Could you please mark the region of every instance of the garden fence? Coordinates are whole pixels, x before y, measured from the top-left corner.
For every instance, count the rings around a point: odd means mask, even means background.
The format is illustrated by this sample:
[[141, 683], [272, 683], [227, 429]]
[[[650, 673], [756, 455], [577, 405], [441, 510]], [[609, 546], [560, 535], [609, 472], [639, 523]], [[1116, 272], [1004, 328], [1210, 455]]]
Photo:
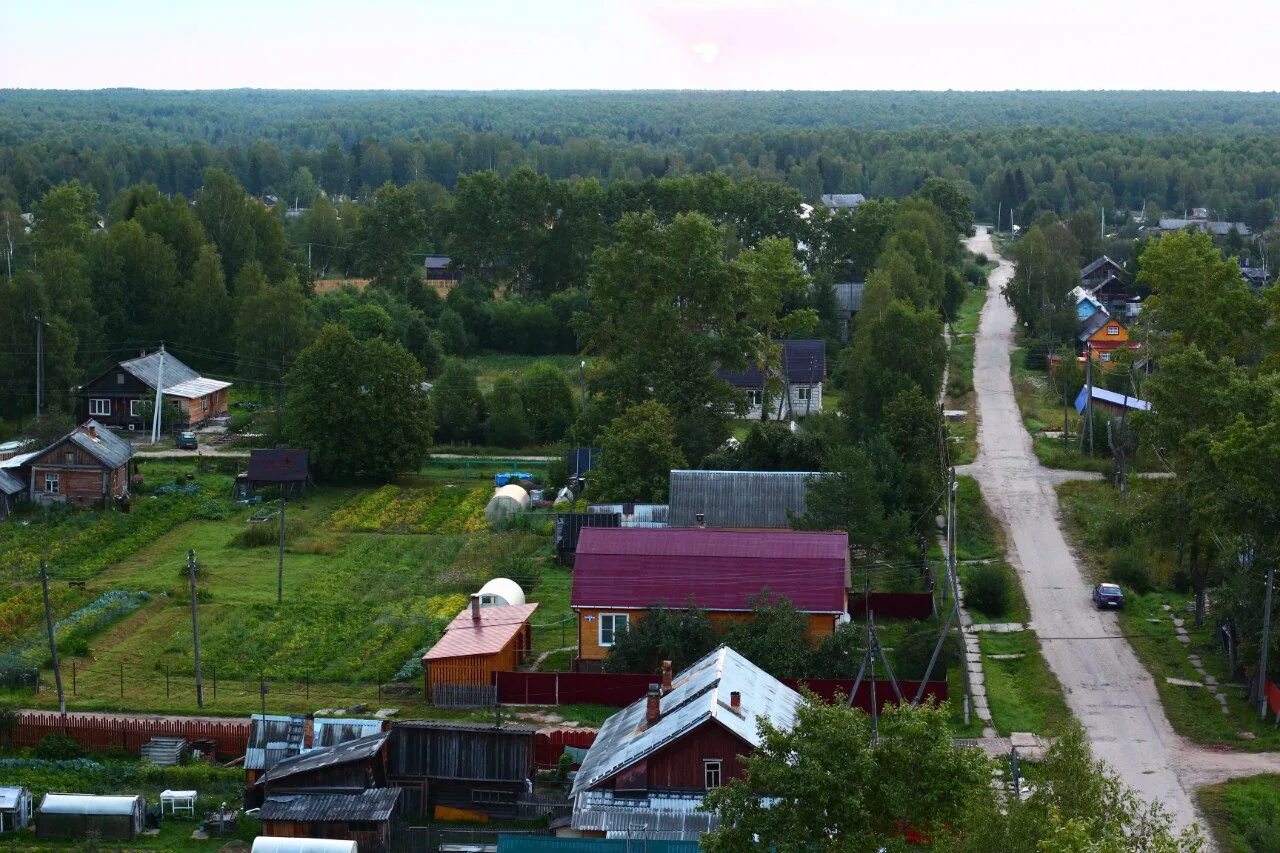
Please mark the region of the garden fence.
[[848, 612], [853, 618], [865, 614], [868, 608], [878, 617], [896, 618], [918, 620], [926, 620], [935, 616], [935, 599], [933, 593], [927, 592], [908, 593], [896, 592], [871, 592], [867, 598], [860, 593], [848, 596]]
[[65, 734], [89, 750], [98, 751], [116, 748], [136, 753], [155, 736], [182, 737], [189, 741], [208, 740], [217, 742], [216, 755], [220, 757], [235, 757], [244, 754], [249, 736], [249, 720], [212, 721], [177, 717], [171, 718], [143, 718], [70, 713], [64, 716], [51, 712], [22, 712], [12, 738], [15, 746], [31, 748], [51, 734]]

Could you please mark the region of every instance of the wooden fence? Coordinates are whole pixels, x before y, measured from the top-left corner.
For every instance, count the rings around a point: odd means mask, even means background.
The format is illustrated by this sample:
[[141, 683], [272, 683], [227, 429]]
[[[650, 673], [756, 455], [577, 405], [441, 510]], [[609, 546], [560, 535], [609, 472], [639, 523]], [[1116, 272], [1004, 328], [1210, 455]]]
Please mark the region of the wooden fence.
[[82, 714], [69, 714], [64, 718], [54, 713], [37, 713], [25, 712], [20, 714], [13, 740], [16, 747], [33, 747], [46, 736], [57, 733], [65, 734], [88, 749], [96, 751], [117, 748], [136, 753], [155, 736], [184, 737], [189, 740], [211, 740], [217, 742], [216, 755], [221, 758], [237, 757], [245, 753], [250, 730], [249, 720], [229, 720], [225, 722], [177, 718], [136, 718]]
[[548, 732], [536, 732], [535, 737], [535, 763], [539, 769], [553, 769], [557, 767], [565, 747], [588, 748], [594, 743], [598, 733], [596, 729], [558, 729]]
[[860, 593], [850, 595], [847, 602], [849, 616], [856, 617], [865, 614], [869, 600], [871, 611], [878, 617], [882, 617], [921, 620], [930, 619], [934, 614], [934, 597], [932, 593], [913, 593], [871, 592], [868, 600]]

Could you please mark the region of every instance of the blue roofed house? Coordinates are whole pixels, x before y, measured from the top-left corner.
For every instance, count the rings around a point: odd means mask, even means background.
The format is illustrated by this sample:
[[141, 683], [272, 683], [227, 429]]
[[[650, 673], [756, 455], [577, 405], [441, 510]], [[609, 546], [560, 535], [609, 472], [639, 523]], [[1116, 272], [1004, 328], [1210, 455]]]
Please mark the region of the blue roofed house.
[[752, 420], [766, 419], [765, 404], [768, 396], [767, 419], [788, 420], [821, 412], [823, 383], [826, 373], [825, 340], [783, 340], [773, 342], [781, 347], [780, 369], [772, 375], [781, 386], [781, 394], [766, 388], [768, 376], [762, 367], [755, 365], [744, 371], [719, 370], [716, 375], [743, 393], [747, 399], [746, 418]]
[[717, 815], [699, 809], [706, 793], [744, 775], [744, 757], [760, 745], [759, 718], [782, 730], [792, 728], [803, 697], [726, 646], [720, 646], [672, 678], [665, 672], [660, 683], [651, 684], [649, 694], [607, 719], [582, 762], [571, 789], [572, 814], [567, 834], [603, 838], [694, 840], [717, 826]]

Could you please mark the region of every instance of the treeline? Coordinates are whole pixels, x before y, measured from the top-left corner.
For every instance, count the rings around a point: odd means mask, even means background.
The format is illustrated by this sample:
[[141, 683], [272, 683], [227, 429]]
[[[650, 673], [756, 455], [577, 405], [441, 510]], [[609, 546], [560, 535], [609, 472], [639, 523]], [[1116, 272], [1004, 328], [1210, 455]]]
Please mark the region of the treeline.
[[1028, 223], [1040, 213], [1104, 208], [1119, 222], [1125, 211], [1212, 208], [1218, 218], [1241, 220], [1250, 204], [1280, 194], [1280, 99], [1266, 95], [1209, 93], [592, 93], [435, 95], [410, 93], [248, 92], [177, 93], [115, 91], [103, 93], [8, 92], [0, 100], [0, 206], [24, 213], [53, 185], [79, 179], [107, 200], [137, 182], [153, 183], [163, 194], [194, 194], [210, 165], [232, 174], [254, 195], [273, 195], [306, 208], [317, 195], [365, 197], [389, 181], [401, 187], [420, 180], [452, 190], [466, 174], [489, 169], [507, 177], [524, 165], [552, 179], [595, 179], [605, 183], [716, 173], [786, 185], [812, 204], [823, 193], [860, 192], [868, 196], [908, 196], [934, 175], [966, 182], [980, 218], [1012, 210], [1017, 223]]

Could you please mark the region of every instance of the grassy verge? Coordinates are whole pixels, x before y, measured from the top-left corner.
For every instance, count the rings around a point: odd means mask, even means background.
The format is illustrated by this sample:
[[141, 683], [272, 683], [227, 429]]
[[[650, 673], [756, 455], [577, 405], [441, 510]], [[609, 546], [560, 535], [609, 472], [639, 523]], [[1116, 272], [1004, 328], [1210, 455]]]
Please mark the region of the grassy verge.
[[968, 290], [951, 327], [951, 345], [948, 355], [948, 379], [945, 398], [945, 408], [966, 411], [963, 420], [947, 421], [953, 461], [957, 464], [968, 464], [977, 457], [977, 405], [973, 385], [974, 360], [976, 335], [980, 314], [986, 298], [986, 287]]
[[[1055, 736], [1063, 731], [1072, 717], [1063, 697], [1062, 688], [1041, 654], [1034, 631], [1024, 631], [1009, 634], [979, 633], [988, 700], [994, 726], [1000, 734], [1006, 736], [1015, 731], [1036, 733], [1045, 736]], [[992, 655], [1022, 655], [1022, 657], [993, 659]]]
[[1005, 544], [1002, 530], [985, 505], [977, 482], [973, 477], [962, 476], [957, 478], [956, 511], [957, 518], [956, 535], [956, 551], [958, 560], [981, 560], [994, 558], [1003, 554]]
[[1280, 774], [1265, 774], [1257, 776], [1233, 780], [1228, 783], [1207, 787], [1198, 792], [1199, 804], [1220, 850], [1226, 853], [1264, 853], [1280, 849]]

